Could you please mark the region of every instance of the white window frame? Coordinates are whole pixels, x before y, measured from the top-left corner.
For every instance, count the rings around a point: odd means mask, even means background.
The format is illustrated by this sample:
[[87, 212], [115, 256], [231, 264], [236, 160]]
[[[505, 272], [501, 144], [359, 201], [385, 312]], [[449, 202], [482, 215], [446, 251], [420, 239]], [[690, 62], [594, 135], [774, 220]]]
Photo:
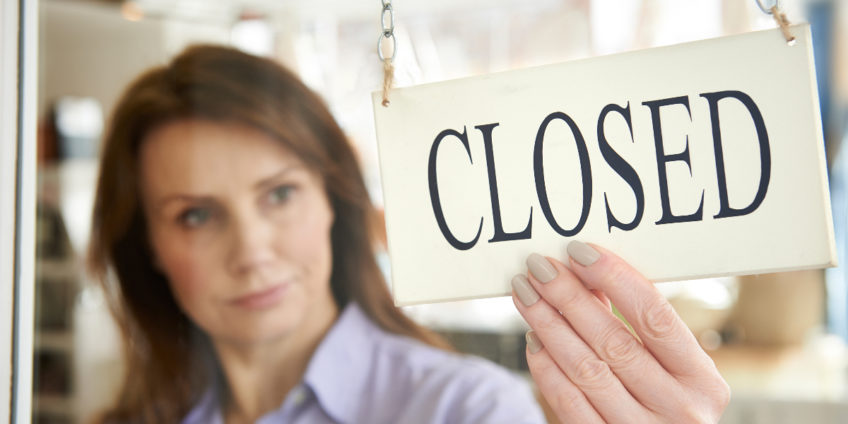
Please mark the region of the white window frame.
[[11, 416], [13, 314], [15, 246], [15, 180], [17, 149], [17, 81], [18, 63], [17, 59], [18, 23], [18, 2], [3, 0], [0, 4], [0, 60], [0, 92], [9, 93], [0, 97], [0, 422], [8, 422]]
[[34, 308], [35, 225], [37, 116], [38, 0], [0, 0], [0, 184], [0, 423], [28, 423], [32, 421], [32, 371]]

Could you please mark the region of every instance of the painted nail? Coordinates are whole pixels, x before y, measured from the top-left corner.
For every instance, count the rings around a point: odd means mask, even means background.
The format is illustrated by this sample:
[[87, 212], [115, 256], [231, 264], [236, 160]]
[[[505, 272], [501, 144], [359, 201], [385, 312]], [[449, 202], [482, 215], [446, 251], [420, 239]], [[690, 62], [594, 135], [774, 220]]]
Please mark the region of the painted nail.
[[543, 347], [542, 343], [536, 334], [535, 331], [531, 330], [526, 333], [525, 337], [527, 346], [531, 354], [538, 353]]
[[557, 271], [546, 258], [538, 254], [534, 253], [527, 258], [526, 263], [533, 276], [542, 283], [546, 283], [554, 279], [557, 275]]
[[528, 280], [524, 275], [519, 274], [513, 277], [511, 281], [512, 287], [521, 303], [526, 306], [530, 306], [537, 302], [540, 298], [539, 294], [533, 289]]
[[584, 266], [589, 266], [596, 262], [601, 256], [599, 252], [587, 244], [579, 241], [574, 240], [569, 243], [567, 247], [567, 251], [570, 257], [572, 258], [577, 262]]

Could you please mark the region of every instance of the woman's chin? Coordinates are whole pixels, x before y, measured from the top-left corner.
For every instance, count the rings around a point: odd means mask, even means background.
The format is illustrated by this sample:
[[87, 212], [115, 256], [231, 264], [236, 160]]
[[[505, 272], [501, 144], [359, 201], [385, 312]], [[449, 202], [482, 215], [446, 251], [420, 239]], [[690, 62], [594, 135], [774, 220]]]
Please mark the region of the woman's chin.
[[306, 318], [306, 310], [302, 307], [293, 306], [285, 308], [279, 307], [268, 309], [264, 309], [259, 313], [251, 313], [229, 314], [234, 316], [228, 317], [222, 323], [225, 327], [224, 331], [211, 331], [213, 339], [219, 339], [223, 341], [240, 345], [265, 344], [282, 340], [297, 332]]

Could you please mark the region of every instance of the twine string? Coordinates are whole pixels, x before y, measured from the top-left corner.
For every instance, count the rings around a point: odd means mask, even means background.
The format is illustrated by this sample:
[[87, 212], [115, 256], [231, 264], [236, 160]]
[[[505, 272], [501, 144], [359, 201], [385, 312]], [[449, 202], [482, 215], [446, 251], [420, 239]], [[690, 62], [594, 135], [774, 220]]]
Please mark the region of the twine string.
[[389, 97], [389, 93], [392, 88], [394, 81], [394, 68], [393, 63], [389, 60], [384, 60], [383, 63], [384, 74], [382, 94], [382, 106], [387, 107], [390, 103]]
[[378, 39], [377, 48], [377, 53], [379, 58], [383, 63], [383, 75], [382, 106], [386, 107], [390, 104], [389, 93], [394, 83], [394, 69], [393, 62], [397, 52], [397, 41], [394, 32], [395, 26], [394, 11], [390, 0], [381, 0], [382, 6], [381, 14], [380, 18], [382, 27], [381, 33]]
[[787, 18], [785, 13], [775, 5], [770, 10], [771, 14], [781, 30], [786, 41], [789, 46], [793, 45], [796, 39], [792, 34], [789, 29], [790, 24]]

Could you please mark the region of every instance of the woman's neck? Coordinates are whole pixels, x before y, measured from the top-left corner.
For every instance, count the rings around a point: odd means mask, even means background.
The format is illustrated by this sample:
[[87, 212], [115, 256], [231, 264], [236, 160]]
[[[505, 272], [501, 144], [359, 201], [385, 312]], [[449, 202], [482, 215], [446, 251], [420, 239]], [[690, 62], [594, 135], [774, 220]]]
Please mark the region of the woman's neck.
[[331, 309], [334, 313], [303, 317], [303, 324], [291, 333], [277, 339], [259, 344], [250, 345], [215, 342], [215, 348], [226, 382], [226, 392], [221, 405], [226, 423], [252, 423], [265, 414], [279, 407], [289, 392], [301, 381], [312, 355], [339, 315], [337, 306], [333, 305]]

